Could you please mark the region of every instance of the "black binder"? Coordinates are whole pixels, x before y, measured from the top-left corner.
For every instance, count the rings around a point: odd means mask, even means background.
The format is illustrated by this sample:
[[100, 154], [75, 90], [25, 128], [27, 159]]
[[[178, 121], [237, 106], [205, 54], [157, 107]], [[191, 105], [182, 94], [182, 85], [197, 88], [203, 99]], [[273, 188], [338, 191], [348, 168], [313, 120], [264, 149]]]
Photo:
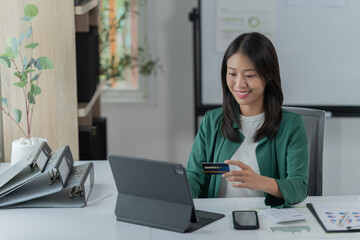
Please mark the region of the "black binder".
[[89, 102], [96, 90], [96, 87], [99, 82], [99, 51], [98, 28], [95, 26], [90, 26], [90, 32], [76, 32], [76, 55], [77, 77], [77, 90], [78, 102]]
[[97, 118], [93, 118], [93, 126], [95, 126], [97, 127], [98, 135], [98, 153], [97, 160], [103, 160], [107, 159], [107, 120], [106, 118], [98, 117]]
[[98, 130], [96, 126], [79, 126], [79, 154], [80, 160], [98, 160], [97, 156], [99, 155], [98, 150], [99, 152], [98, 134]]
[[74, 0], [74, 6], [80, 6], [84, 5], [90, 1], [91, 0]]
[[79, 126], [79, 150], [80, 160], [105, 160], [107, 157], [107, 133], [106, 118], [93, 118], [93, 126]]

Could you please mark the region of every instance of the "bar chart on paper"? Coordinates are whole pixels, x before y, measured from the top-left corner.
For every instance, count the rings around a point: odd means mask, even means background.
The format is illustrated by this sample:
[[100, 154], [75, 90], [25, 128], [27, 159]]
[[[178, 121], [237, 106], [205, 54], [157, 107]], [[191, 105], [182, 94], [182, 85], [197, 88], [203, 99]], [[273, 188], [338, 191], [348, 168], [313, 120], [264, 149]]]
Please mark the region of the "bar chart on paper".
[[[263, 231], [259, 231], [259, 234], [263, 240], [281, 240], [302, 239], [313, 239], [314, 235], [313, 230], [311, 226], [306, 224], [302, 225], [299, 221], [298, 225], [294, 225], [294, 222], [290, 225], [287, 224], [289, 223], [277, 224], [273, 224], [273, 223], [268, 225], [263, 222], [262, 221], [261, 229], [262, 227]], [[266, 226], [263, 228], [264, 224]]]
[[338, 233], [332, 234], [326, 233], [316, 220], [306, 208], [297, 208], [295, 209], [305, 216], [307, 216], [305, 220], [283, 223], [275, 223], [265, 218], [260, 218], [260, 228], [257, 232], [260, 239], [265, 240], [304, 240], [327, 239], [340, 240], [338, 239], [351, 240], [360, 239], [360, 234], [355, 232], [349, 233]]
[[282, 233], [292, 233], [294, 235], [296, 233], [301, 233], [301, 231], [305, 231], [309, 233], [311, 232], [311, 230], [310, 226], [306, 226], [308, 225], [304, 226], [286, 226], [270, 227], [271, 232], [275, 233], [277, 232]]
[[360, 227], [360, 205], [357, 201], [356, 203], [351, 203], [343, 204], [345, 203], [329, 204], [318, 204], [314, 203], [309, 205], [316, 213], [322, 223], [324, 227], [327, 231], [348, 231], [348, 228], [352, 228], [354, 231]]

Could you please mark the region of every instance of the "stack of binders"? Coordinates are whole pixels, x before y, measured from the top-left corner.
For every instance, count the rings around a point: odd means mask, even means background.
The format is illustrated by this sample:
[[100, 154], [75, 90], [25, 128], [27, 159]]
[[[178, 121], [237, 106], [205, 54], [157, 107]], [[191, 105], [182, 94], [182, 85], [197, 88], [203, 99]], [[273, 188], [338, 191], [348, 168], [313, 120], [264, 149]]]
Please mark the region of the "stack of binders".
[[62, 147], [52, 154], [50, 148], [46, 142], [43, 142], [41, 146], [34, 152], [22, 160], [16, 163], [0, 175], [0, 208], [10, 207], [14, 208], [25, 207], [81, 207], [85, 206], [94, 182], [94, 170], [93, 163], [87, 163], [75, 166], [69, 146]]

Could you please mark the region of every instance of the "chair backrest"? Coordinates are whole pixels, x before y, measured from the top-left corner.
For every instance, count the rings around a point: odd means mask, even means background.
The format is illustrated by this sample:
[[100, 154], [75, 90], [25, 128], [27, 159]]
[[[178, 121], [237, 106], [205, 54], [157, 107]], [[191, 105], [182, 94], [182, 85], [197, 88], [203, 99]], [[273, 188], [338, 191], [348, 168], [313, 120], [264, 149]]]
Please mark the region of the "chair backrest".
[[305, 124], [308, 142], [309, 156], [309, 183], [308, 181], [309, 189], [309, 196], [322, 196], [322, 183], [323, 161], [323, 149], [324, 137], [325, 115], [325, 111], [316, 109], [305, 108], [291, 107], [282, 107], [291, 112], [297, 113], [302, 116]]

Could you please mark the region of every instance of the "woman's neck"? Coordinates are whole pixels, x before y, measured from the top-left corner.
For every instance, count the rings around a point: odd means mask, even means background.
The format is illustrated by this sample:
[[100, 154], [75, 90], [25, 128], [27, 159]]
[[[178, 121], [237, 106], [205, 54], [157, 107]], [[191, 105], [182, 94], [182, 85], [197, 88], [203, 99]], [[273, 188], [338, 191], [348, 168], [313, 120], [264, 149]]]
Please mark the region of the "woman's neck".
[[252, 106], [253, 107], [247, 106], [242, 105], [244, 106], [239, 106], [240, 108], [240, 114], [244, 116], [255, 116], [260, 114], [264, 112], [265, 111], [264, 107], [255, 108]]

